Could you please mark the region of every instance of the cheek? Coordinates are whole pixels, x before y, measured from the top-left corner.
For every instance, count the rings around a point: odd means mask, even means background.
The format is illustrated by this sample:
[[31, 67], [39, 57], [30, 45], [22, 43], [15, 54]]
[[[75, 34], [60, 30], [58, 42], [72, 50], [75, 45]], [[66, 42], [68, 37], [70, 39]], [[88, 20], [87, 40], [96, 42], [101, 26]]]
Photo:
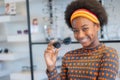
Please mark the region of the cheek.
[[94, 34], [91, 34], [91, 38], [95, 37], [94, 36]]
[[89, 36], [92, 38], [94, 38], [98, 35], [97, 34], [94, 30], [93, 32], [91, 32]]
[[78, 36], [76, 35], [78, 34], [74, 34], [74, 37], [76, 40]]
[[98, 33], [96, 29], [94, 28], [90, 30], [89, 29], [88, 35], [92, 38], [96, 37]]

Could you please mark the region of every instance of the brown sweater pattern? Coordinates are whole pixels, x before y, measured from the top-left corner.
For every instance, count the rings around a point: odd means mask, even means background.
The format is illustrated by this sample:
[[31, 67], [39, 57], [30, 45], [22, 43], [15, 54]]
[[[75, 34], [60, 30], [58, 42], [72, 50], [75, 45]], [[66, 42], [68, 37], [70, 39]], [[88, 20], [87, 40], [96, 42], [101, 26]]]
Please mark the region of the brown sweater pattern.
[[59, 74], [58, 75], [57, 70], [56, 67], [53, 71], [49, 72], [47, 70], [48, 79], [51, 80], [115, 80], [116, 76], [118, 71], [119, 65], [118, 53], [117, 52], [114, 48], [108, 47], [101, 43], [100, 45], [94, 48], [89, 48], [91, 49], [86, 48], [82, 48], [71, 51], [70, 51], [64, 55], [63, 60], [62, 58], [62, 62], [61, 73]]

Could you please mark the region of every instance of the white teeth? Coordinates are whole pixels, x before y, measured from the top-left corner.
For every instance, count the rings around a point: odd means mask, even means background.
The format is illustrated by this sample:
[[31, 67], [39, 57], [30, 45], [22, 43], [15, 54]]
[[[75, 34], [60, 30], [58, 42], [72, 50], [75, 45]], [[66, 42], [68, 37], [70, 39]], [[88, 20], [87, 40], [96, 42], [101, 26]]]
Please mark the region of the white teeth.
[[84, 43], [88, 41], [88, 38], [85, 38], [79, 41], [82, 43]]

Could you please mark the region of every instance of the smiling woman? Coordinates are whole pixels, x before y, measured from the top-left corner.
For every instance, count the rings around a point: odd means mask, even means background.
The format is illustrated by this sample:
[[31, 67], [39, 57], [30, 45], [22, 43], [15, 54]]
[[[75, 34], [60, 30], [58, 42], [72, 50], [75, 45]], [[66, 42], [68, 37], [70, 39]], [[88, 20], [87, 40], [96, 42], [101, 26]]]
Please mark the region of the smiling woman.
[[74, 36], [76, 39], [78, 41], [82, 44], [84, 48], [86, 47], [90, 47], [88, 48], [93, 47], [94, 47], [98, 45], [99, 44], [100, 44], [97, 36], [98, 34], [98, 32], [100, 28], [100, 26], [94, 23], [90, 20], [86, 18], [82, 17], [79, 17], [75, 19], [72, 21], [73, 30], [74, 34]]
[[59, 50], [53, 47], [54, 42], [50, 42], [48, 45], [47, 49], [45, 51], [44, 55], [47, 67], [47, 70], [46, 70], [49, 80], [115, 80], [116, 76], [116, 75], [118, 72], [119, 63], [118, 54], [116, 50], [114, 48], [108, 47], [102, 43], [99, 42], [98, 36], [98, 32], [100, 29], [102, 27], [107, 24], [107, 16], [106, 12], [104, 8], [98, 1], [94, 0], [75, 0], [75, 1], [68, 5], [66, 10], [65, 13], [65, 19], [67, 24], [69, 28], [71, 28], [74, 34], [75, 39], [82, 45], [82, 48], [81, 48], [67, 52], [64, 56], [62, 60], [62, 66], [60, 76], [57, 72], [56, 66], [56, 62]]

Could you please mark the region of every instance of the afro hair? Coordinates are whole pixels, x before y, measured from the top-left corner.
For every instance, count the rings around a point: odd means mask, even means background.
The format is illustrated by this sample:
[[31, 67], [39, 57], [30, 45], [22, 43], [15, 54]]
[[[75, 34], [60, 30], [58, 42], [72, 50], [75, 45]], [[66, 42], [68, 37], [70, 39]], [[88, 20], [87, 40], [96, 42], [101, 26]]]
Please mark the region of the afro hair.
[[95, 0], [74, 0], [76, 1], [72, 1], [67, 7], [65, 13], [65, 20], [68, 26], [68, 27], [72, 29], [72, 26], [70, 20], [71, 16], [73, 12], [79, 9], [86, 9], [90, 11], [95, 14], [100, 22], [100, 26], [102, 27], [107, 24], [108, 20], [107, 14], [104, 7], [102, 5], [99, 1]]

